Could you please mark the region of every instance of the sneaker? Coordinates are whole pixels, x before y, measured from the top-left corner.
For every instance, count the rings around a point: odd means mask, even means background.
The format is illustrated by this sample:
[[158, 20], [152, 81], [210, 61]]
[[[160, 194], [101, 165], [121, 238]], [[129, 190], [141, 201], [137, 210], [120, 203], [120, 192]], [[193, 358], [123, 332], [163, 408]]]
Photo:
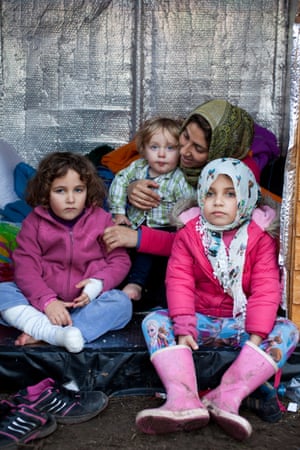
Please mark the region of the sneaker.
[[279, 421], [282, 417], [282, 412], [277, 396], [276, 390], [270, 383], [266, 382], [244, 400], [242, 404], [252, 410], [259, 417], [263, 420], [270, 423], [274, 423]]
[[36, 439], [44, 438], [52, 433], [56, 430], [57, 426], [55, 418], [51, 415], [45, 412], [39, 412], [30, 407], [13, 405], [3, 400], [0, 404], [0, 449], [15, 449], [19, 448], [19, 444], [25, 444]]
[[28, 387], [14, 395], [11, 399], [14, 403], [27, 405], [29, 404], [37, 410], [47, 412], [53, 415], [58, 423], [65, 424], [75, 424], [87, 421], [96, 416], [108, 406], [108, 398], [102, 391], [73, 391], [61, 386], [52, 379], [48, 378], [35, 385]]

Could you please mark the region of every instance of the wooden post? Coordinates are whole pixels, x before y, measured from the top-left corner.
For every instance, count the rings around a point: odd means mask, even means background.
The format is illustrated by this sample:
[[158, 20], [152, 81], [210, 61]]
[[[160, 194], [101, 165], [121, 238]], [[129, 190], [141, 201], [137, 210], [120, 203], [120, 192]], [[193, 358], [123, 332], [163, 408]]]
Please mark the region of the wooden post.
[[300, 122], [298, 118], [298, 124], [297, 128], [294, 148], [291, 150], [292, 154], [290, 159], [292, 164], [295, 163], [295, 174], [294, 197], [292, 208], [290, 232], [289, 231], [290, 241], [290, 254], [289, 258], [290, 264], [287, 270], [289, 275], [288, 278], [288, 313], [289, 317], [298, 327], [300, 330]]

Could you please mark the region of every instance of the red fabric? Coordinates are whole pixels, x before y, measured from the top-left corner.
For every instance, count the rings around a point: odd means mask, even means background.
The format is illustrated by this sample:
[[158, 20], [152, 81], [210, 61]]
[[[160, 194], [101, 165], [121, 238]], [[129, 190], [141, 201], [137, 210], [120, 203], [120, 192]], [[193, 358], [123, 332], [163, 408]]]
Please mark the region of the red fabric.
[[0, 263], [0, 282], [11, 281], [15, 280], [14, 279], [14, 272], [12, 263]]
[[162, 231], [145, 226], [141, 226], [141, 239], [138, 251], [142, 253], [149, 253], [154, 255], [165, 256], [170, 256], [173, 243], [175, 235], [175, 232]]
[[[172, 253], [169, 260], [166, 280], [168, 304], [170, 317], [173, 318], [178, 315], [193, 315], [196, 311], [204, 314], [219, 317], [232, 317], [233, 307], [232, 298], [224, 292], [218, 280], [214, 277], [211, 264], [206, 256], [199, 234], [195, 229], [197, 219], [193, 219], [182, 229], [177, 232], [173, 245]], [[252, 221], [249, 226], [249, 233], [243, 277], [243, 289], [248, 300], [246, 320], [246, 331], [251, 334], [253, 333], [265, 338], [272, 330], [281, 298], [281, 293], [277, 255], [276, 242], [267, 233], [262, 230]]]
[[257, 164], [251, 155], [251, 151], [250, 154], [249, 154], [243, 159], [242, 160], [243, 163], [246, 164], [253, 173], [255, 177], [258, 184], [260, 183], [260, 176], [261, 174], [259, 166]]

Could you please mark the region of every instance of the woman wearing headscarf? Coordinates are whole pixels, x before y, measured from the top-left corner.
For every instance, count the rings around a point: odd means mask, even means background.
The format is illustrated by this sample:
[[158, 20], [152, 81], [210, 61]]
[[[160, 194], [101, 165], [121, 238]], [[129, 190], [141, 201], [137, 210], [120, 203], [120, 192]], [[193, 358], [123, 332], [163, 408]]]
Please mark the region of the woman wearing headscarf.
[[[187, 117], [181, 126], [180, 139], [180, 167], [187, 181], [196, 189], [198, 178], [203, 168], [208, 162], [220, 157], [230, 157], [241, 159], [253, 172], [257, 181], [259, 181], [260, 171], [259, 163], [251, 155], [251, 144], [255, 139], [255, 125], [251, 116], [243, 109], [234, 105], [223, 99], [216, 99], [207, 102], [195, 108]], [[174, 238], [174, 233], [163, 233], [159, 230], [149, 229], [143, 226], [136, 230], [124, 227], [116, 226], [107, 229], [104, 234], [104, 241], [109, 251], [120, 246], [137, 248], [141, 252], [169, 256]], [[156, 192], [157, 184], [152, 180], [138, 180], [129, 186], [128, 195], [129, 202], [134, 206], [145, 211], [158, 206], [160, 199]], [[259, 155], [257, 142], [255, 156]]]

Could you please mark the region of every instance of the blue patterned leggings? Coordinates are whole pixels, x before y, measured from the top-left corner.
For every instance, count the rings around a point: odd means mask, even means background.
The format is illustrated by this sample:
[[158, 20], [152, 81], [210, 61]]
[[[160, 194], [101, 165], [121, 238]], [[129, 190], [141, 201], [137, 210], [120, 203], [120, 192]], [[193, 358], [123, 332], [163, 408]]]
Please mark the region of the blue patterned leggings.
[[[199, 345], [217, 348], [218, 347], [231, 346], [235, 348], [243, 346], [245, 342], [249, 339], [249, 335], [245, 332], [238, 336], [238, 328], [236, 319], [232, 318], [219, 318], [206, 316], [196, 312], [198, 337], [197, 341]], [[281, 369], [294, 350], [299, 340], [299, 332], [295, 324], [288, 319], [279, 317], [276, 321], [273, 329], [266, 339], [262, 341], [260, 348], [270, 355], [277, 364]], [[149, 352], [152, 354], [159, 349], [177, 344], [176, 342], [173, 330], [172, 323], [167, 310], [160, 310], [151, 313], [144, 318], [142, 325], [142, 329]]]

